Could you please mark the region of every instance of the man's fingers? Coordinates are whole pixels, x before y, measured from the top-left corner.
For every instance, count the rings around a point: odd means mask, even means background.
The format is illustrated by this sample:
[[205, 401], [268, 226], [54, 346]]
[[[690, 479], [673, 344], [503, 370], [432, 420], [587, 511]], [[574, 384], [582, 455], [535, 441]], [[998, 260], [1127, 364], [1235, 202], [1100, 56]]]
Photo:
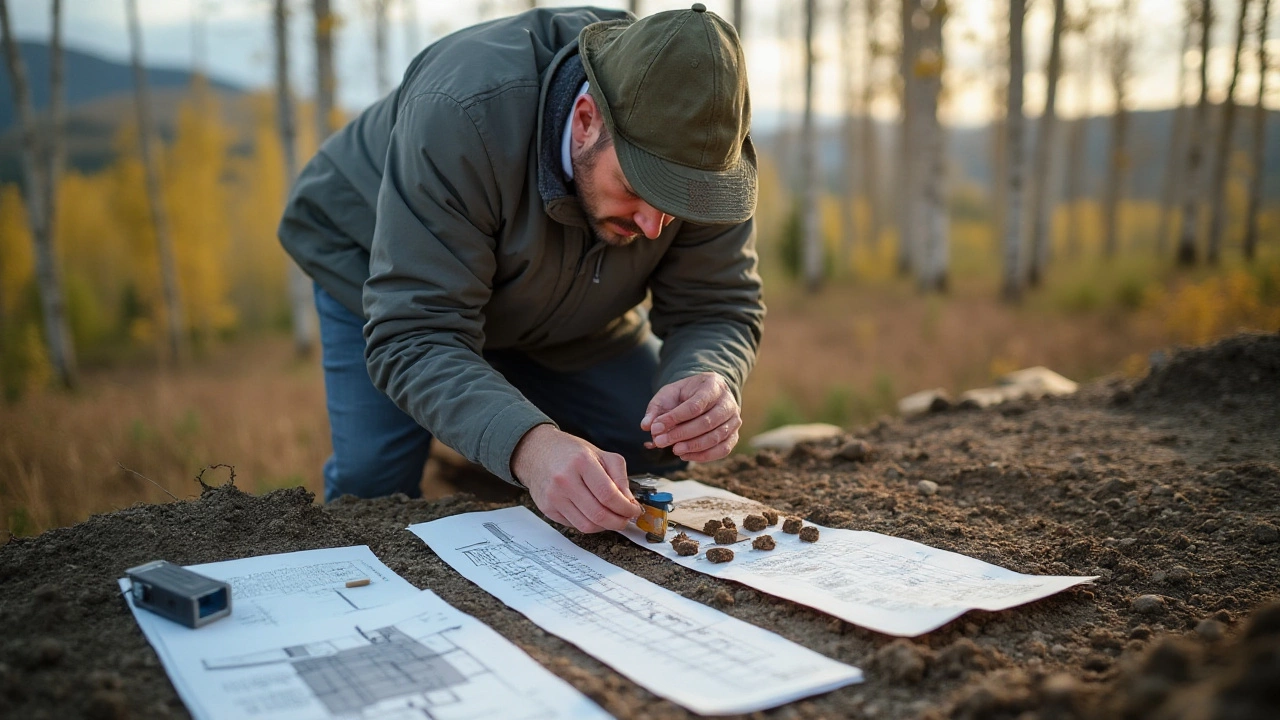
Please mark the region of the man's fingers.
[[656, 418], [679, 404], [679, 388], [674, 385], [668, 385], [660, 389], [646, 407], [645, 414], [641, 422], [641, 429], [648, 432]]
[[685, 454], [706, 451], [729, 440], [741, 425], [741, 421], [735, 414], [726, 422], [709, 432], [685, 441], [677, 442], [671, 449], [679, 456], [684, 458]]
[[608, 529], [613, 530], [621, 530], [627, 526], [628, 518], [616, 515], [598, 502], [588, 492], [581, 495], [575, 495], [569, 498], [573, 507], [561, 509], [569, 518], [571, 513], [575, 513], [581, 519], [582, 525], [575, 522], [575, 527], [587, 533], [593, 533]]
[[655, 418], [653, 424], [656, 434], [664, 434], [681, 424], [698, 417], [704, 414], [716, 404], [719, 397], [718, 388], [702, 388], [671, 410]]
[[683, 441], [693, 440], [713, 432], [724, 424], [733, 422], [740, 417], [735, 405], [730, 402], [728, 398], [722, 398], [720, 402], [701, 415], [655, 436], [654, 440], [657, 445], [665, 447]]
[[615, 453], [603, 452], [600, 456], [600, 462], [607, 474], [621, 493], [629, 502], [635, 498], [630, 491], [625, 457]]
[[719, 444], [705, 451], [683, 454], [679, 454], [682, 460], [701, 463], [710, 462], [721, 459], [728, 456], [736, 445], [739, 438], [738, 433], [734, 432], [728, 441]]
[[[639, 515], [636, 504], [619, 487], [601, 464], [594, 462], [586, 463], [582, 477], [583, 481], [590, 492], [590, 497], [583, 497], [580, 502], [575, 496], [575, 502], [588, 518], [597, 524], [612, 529], [622, 529], [629, 518]], [[620, 520], [621, 524], [614, 528], [615, 520]], [[589, 500], [595, 500], [594, 507], [590, 507]], [[624, 473], [621, 477], [625, 483], [626, 477]]]
[[571, 525], [559, 511], [551, 510], [545, 510], [543, 511], [547, 518], [553, 522], [566, 526]]

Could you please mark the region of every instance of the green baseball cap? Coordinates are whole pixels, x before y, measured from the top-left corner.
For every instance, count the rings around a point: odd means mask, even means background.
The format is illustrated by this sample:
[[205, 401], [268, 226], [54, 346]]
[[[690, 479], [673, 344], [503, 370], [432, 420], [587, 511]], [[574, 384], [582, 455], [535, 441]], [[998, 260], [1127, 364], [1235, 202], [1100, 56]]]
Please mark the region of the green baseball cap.
[[662, 212], [692, 222], [711, 224], [741, 223], [753, 216], [757, 199], [756, 153], [749, 136], [750, 109], [745, 60], [738, 35], [729, 23], [697, 3], [689, 10], [661, 12], [636, 21], [622, 20], [591, 24], [580, 32], [580, 52], [592, 93], [613, 138], [621, 169], [637, 195]]

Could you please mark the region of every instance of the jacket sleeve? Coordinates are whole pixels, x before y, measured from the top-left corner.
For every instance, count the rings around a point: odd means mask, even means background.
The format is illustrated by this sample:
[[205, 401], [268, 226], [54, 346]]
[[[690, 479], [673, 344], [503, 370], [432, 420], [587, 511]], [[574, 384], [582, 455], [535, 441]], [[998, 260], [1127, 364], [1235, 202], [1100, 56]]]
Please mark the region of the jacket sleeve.
[[722, 375], [740, 403], [742, 388], [755, 362], [761, 337], [765, 308], [762, 301], [753, 219], [741, 224], [708, 226], [685, 223], [651, 277], [652, 308], [650, 318], [655, 334], [663, 340], [659, 371], [660, 386], [702, 372], [714, 372]]
[[446, 95], [428, 94], [407, 100], [393, 128], [384, 177], [379, 191], [369, 270], [371, 274], [364, 288], [366, 358], [373, 384], [444, 443], [513, 484], [510, 460], [517, 443], [530, 428], [551, 421], [483, 359], [485, 307], [490, 297], [496, 264], [494, 238], [501, 215], [501, 200], [482, 134], [464, 108]]

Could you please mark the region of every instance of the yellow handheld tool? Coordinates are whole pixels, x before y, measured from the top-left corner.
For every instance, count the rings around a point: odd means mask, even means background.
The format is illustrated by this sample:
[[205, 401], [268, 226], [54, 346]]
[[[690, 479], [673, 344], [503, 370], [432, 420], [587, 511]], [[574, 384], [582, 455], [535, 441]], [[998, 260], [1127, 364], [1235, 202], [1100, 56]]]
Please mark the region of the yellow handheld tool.
[[671, 493], [658, 491], [658, 482], [661, 478], [651, 475], [637, 475], [628, 477], [630, 490], [644, 511], [636, 520], [637, 527], [646, 532], [646, 539], [655, 543], [664, 541], [668, 523], [668, 517], [673, 501]]

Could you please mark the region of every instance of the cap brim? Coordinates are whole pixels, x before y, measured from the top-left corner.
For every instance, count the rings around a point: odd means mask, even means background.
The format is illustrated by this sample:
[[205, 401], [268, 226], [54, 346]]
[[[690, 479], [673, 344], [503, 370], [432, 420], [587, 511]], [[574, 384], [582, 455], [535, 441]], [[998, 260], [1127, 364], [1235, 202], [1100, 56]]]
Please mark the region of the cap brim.
[[580, 52], [592, 96], [603, 115], [605, 124], [611, 135], [622, 172], [637, 194], [657, 210], [683, 220], [703, 224], [734, 224], [748, 221], [754, 214], [757, 202], [756, 152], [749, 135], [745, 137], [737, 163], [724, 170], [708, 171], [665, 160], [633, 144], [618, 131], [613, 120], [608, 99], [595, 73], [591, 56], [624, 30], [631, 21], [610, 21], [589, 25], [580, 33]]

